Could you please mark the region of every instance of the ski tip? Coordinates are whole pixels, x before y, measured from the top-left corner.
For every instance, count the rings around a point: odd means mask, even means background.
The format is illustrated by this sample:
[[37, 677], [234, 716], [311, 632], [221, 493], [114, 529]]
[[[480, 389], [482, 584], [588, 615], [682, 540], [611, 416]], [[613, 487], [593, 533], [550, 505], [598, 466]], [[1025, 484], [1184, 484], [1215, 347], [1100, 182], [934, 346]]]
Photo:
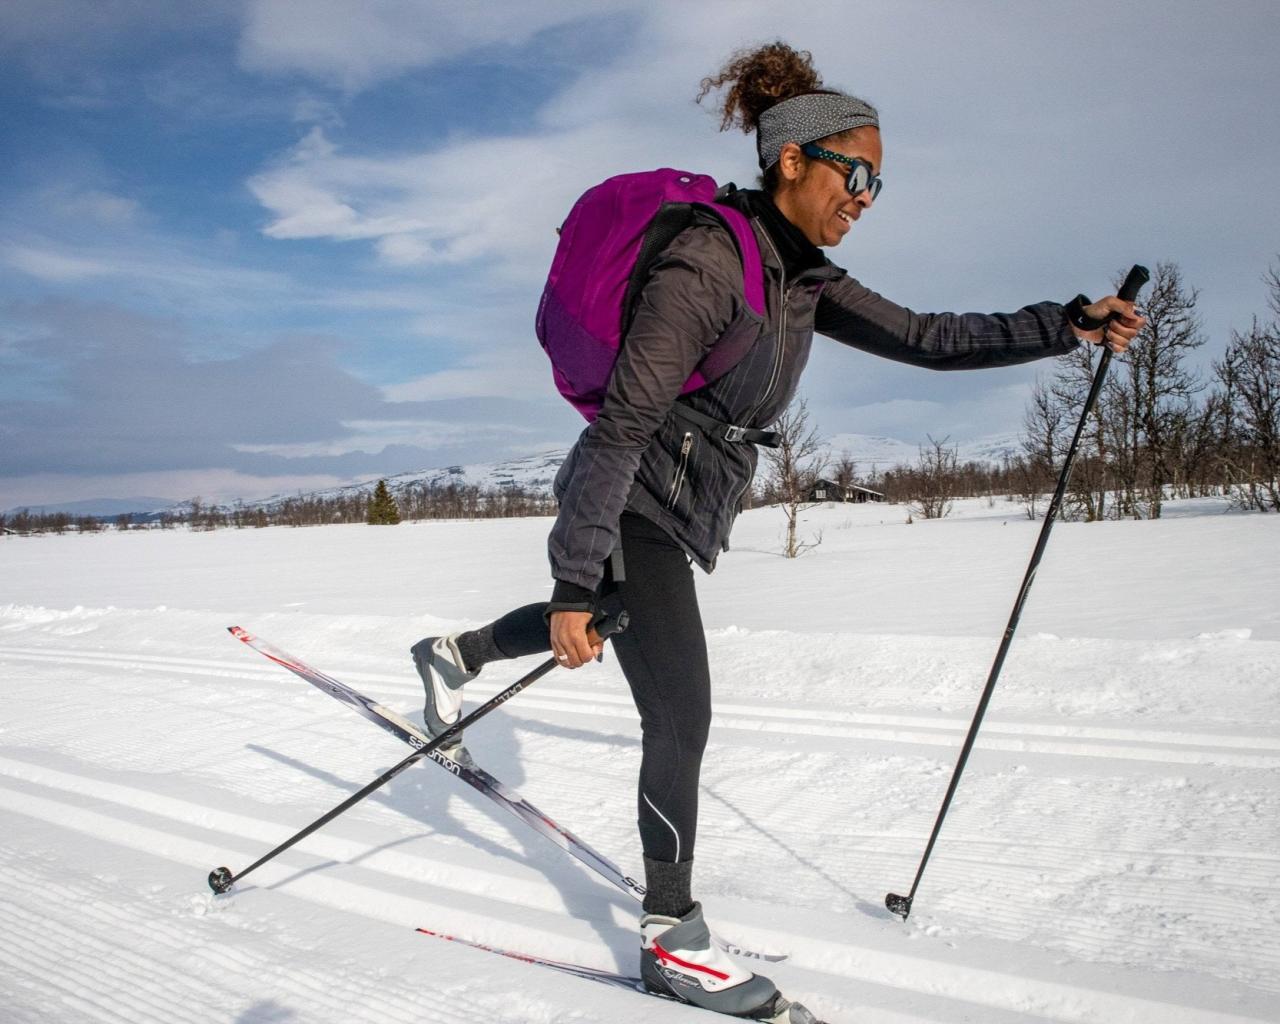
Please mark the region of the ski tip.
[[779, 993], [776, 998], [773, 1008], [773, 1015], [765, 1019], [766, 1024], [827, 1024], [818, 1018], [806, 1007], [801, 1004], [788, 1000]]
[[227, 627], [227, 629], [230, 634], [238, 639], [245, 640], [251, 635], [241, 627], [237, 625]]

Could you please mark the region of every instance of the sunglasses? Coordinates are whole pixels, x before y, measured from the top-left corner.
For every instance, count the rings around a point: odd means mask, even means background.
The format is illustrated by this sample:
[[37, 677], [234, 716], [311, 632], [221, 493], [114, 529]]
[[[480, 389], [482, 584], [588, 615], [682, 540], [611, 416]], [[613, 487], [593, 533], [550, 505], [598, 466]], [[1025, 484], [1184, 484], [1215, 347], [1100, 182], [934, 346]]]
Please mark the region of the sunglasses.
[[801, 147], [802, 152], [810, 157], [835, 161], [849, 167], [846, 185], [849, 194], [856, 196], [865, 191], [870, 191], [873, 202], [883, 187], [883, 180], [874, 174], [872, 165], [864, 160], [847, 156], [824, 148], [809, 142]]

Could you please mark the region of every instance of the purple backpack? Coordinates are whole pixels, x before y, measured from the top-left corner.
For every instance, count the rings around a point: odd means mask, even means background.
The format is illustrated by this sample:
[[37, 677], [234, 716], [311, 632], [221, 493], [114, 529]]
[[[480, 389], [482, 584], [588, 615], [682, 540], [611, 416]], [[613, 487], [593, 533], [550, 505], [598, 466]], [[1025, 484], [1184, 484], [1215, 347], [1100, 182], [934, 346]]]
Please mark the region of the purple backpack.
[[[748, 219], [738, 211], [715, 202], [718, 188], [712, 177], [666, 168], [612, 177], [584, 193], [574, 205], [560, 231], [560, 238], [536, 317], [536, 333], [553, 366], [554, 379], [560, 392], [590, 423], [597, 416], [636, 302], [654, 260], [680, 232], [693, 222], [695, 209], [708, 209], [720, 217], [733, 235], [742, 258], [744, 295], [749, 308], [760, 318], [765, 313], [763, 269], [758, 244]], [[684, 395], [724, 375], [743, 357], [755, 338], [739, 331], [713, 348], [680, 392]]]

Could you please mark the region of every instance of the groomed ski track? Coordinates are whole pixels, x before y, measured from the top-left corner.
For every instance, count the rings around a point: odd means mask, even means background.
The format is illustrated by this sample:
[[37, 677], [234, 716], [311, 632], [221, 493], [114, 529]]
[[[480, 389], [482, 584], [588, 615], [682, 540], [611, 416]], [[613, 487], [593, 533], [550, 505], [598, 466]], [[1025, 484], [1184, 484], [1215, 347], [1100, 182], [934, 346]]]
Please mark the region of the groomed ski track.
[[[326, 612], [344, 582], [303, 560], [295, 563], [300, 609], [237, 609], [195, 581], [184, 607], [132, 606], [114, 596], [152, 572], [227, 573], [237, 534], [36, 538], [0, 551], [11, 567], [28, 558], [45, 573], [43, 601], [18, 601], [26, 588], [7, 573], [0, 590], [0, 670], [5, 696], [0, 755], [0, 995], [5, 1021], [389, 1021], [418, 1019], [445, 1003], [455, 1021], [691, 1021], [707, 1015], [419, 937], [419, 925], [591, 967], [634, 969], [634, 903], [432, 765], [418, 766], [220, 899], [203, 882], [213, 865], [243, 866], [400, 758], [404, 746], [227, 637], [222, 628], [237, 620], [390, 707], [413, 714], [420, 694], [403, 649], [426, 632], [470, 624], [432, 597], [426, 615]], [[1002, 623], [946, 634], [806, 630], [805, 607], [787, 611], [773, 630], [708, 622], [719, 697], [703, 784], [697, 887], [719, 932], [792, 959], [770, 971], [786, 992], [833, 1022], [1237, 1022], [1280, 1019], [1280, 853], [1276, 852], [1280, 775], [1275, 683], [1280, 643], [1243, 614], [1216, 616], [1204, 591], [1223, 578], [1173, 581], [1206, 605], [1202, 631], [1089, 630], [1086, 617], [1049, 622], [1028, 616], [909, 924], [891, 919], [879, 901], [909, 884]], [[637, 870], [633, 786], [639, 747], [634, 713], [614, 662], [550, 676], [488, 718], [468, 740], [484, 765], [628, 870]], [[516, 553], [519, 600], [537, 598], [538, 557], [519, 525], [480, 576], [492, 579]], [[379, 531], [339, 528], [239, 536], [316, 547], [385, 542]], [[137, 579], [109, 580], [97, 573], [123, 543], [135, 545]], [[528, 665], [489, 671], [468, 694], [490, 697]], [[738, 586], [777, 569], [763, 552], [745, 553]], [[422, 556], [429, 525], [401, 529], [399, 557]], [[234, 569], [249, 594], [269, 570], [241, 556]], [[1272, 539], [1271, 520], [1236, 520]], [[1128, 538], [1105, 552], [1115, 562], [1133, 548]], [[844, 536], [815, 554], [839, 560]], [[1053, 589], [1048, 561], [1036, 586]], [[895, 558], [878, 535], [875, 558]]]

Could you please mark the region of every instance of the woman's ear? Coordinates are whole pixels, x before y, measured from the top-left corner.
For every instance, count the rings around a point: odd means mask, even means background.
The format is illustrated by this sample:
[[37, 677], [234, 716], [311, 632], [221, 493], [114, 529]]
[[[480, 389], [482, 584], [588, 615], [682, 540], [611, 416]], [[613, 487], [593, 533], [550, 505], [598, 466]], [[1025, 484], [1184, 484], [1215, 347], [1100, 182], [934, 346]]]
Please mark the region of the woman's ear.
[[795, 182], [802, 176], [806, 163], [805, 157], [799, 146], [793, 142], [788, 142], [781, 148], [778, 164], [779, 177], [782, 181]]

